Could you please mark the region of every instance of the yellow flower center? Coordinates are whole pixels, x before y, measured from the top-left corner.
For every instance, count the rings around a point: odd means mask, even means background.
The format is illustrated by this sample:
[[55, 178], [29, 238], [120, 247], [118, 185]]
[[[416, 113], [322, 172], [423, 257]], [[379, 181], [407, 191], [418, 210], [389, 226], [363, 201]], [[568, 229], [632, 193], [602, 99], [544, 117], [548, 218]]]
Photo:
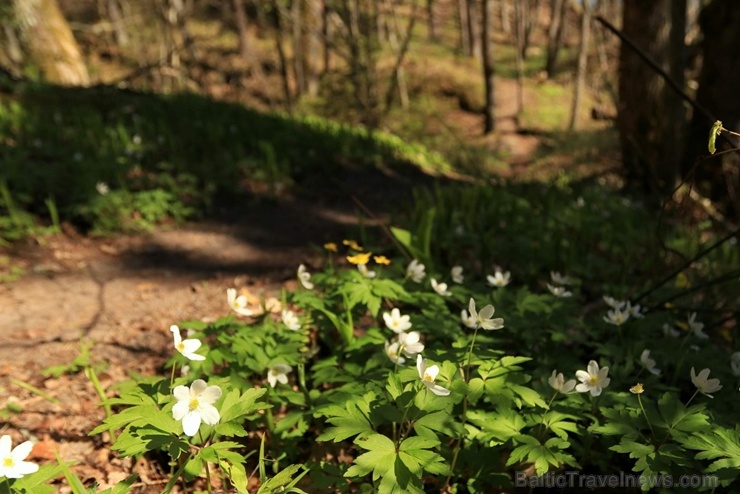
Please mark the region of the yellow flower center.
[[426, 371], [423, 376], [422, 380], [430, 383], [434, 383], [434, 380], [431, 375], [429, 375]]
[[180, 342], [177, 346], [177, 350], [181, 352], [184, 351], [185, 351], [185, 346], [183, 342]]
[[591, 375], [588, 380], [588, 384], [592, 386], [596, 386], [599, 384], [599, 380], [598, 375]]
[[16, 465], [12, 457], [7, 457], [3, 459], [3, 466], [7, 468], [11, 468]]
[[189, 410], [192, 411], [197, 410], [199, 406], [199, 400], [196, 398], [192, 399], [191, 399], [189, 403]]

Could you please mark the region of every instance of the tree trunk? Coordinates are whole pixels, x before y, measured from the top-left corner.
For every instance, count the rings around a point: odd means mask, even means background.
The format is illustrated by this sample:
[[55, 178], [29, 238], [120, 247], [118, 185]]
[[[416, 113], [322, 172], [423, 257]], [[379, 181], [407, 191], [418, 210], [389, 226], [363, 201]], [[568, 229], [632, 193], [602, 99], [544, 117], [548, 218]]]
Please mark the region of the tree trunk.
[[13, 0], [13, 9], [20, 26], [21, 37], [31, 62], [38, 66], [45, 79], [50, 82], [65, 85], [88, 85], [90, 81], [88, 72], [78, 45], [65, 18], [60, 10], [56, 0]]
[[306, 88], [309, 95], [314, 96], [318, 94], [319, 85], [320, 63], [319, 58], [321, 54], [322, 44], [321, 34], [322, 30], [322, 11], [323, 9], [322, 0], [308, 0], [307, 5], [306, 53], [305, 62], [306, 72], [305, 70]]
[[571, 115], [568, 128], [572, 131], [578, 127], [578, 123], [579, 117], [582, 112], [582, 103], [585, 84], [590, 36], [592, 12], [589, 0], [582, 3], [581, 26], [581, 34], [579, 46], [576, 81], [573, 100], [571, 110]]
[[279, 68], [281, 76], [284, 95], [286, 108], [290, 111], [292, 111], [293, 103], [293, 99], [290, 86], [288, 71], [288, 63], [283, 44], [283, 35], [281, 17], [278, 2], [278, 0], [272, 0], [272, 10], [274, 18], [275, 36], [276, 49], [278, 53], [279, 63]]
[[[652, 69], [626, 44], [622, 43], [619, 62], [619, 101], [617, 122], [620, 134], [620, 141], [628, 185], [650, 192], [664, 191], [671, 187], [676, 170], [666, 159], [666, 148], [672, 145], [672, 139], [667, 133], [667, 122], [671, 117], [665, 113], [664, 80]], [[625, 0], [623, 12], [623, 33], [659, 66], [665, 69], [668, 62], [668, 43], [670, 24], [668, 16], [669, 0], [656, 0], [648, 2], [641, 0]]]
[[332, 11], [328, 1], [325, 0], [323, 6], [321, 23], [322, 27], [322, 31], [323, 45], [322, 49], [323, 59], [322, 73], [328, 73], [331, 69], [331, 48], [333, 40], [333, 32], [331, 24], [331, 17]]
[[427, 12], [428, 32], [428, 36], [430, 41], [437, 41], [437, 36], [435, 23], [434, 6], [434, 0], [427, 0]]
[[547, 74], [548, 79], [552, 79], [555, 75], [557, 59], [562, 43], [563, 26], [565, 19], [565, 14], [567, 5], [565, 0], [551, 0], [551, 21], [548, 27], [548, 38], [546, 60], [546, 65], [545, 69]]
[[[511, 34], [511, 6], [508, 0], [501, 0], [500, 4], [502, 32], [507, 36]], [[516, 9], [516, 2], [515, 7]]]
[[483, 71], [485, 87], [485, 109], [484, 134], [491, 134], [495, 129], [495, 102], [494, 79], [493, 48], [493, 34], [494, 0], [484, 0], [483, 11], [482, 41], [483, 49]]
[[125, 27], [122, 12], [117, 0], [107, 0], [107, 14], [112, 24], [116, 41], [117, 44], [122, 47], [128, 46], [129, 42], [129, 37]]
[[[714, 0], [700, 13], [699, 22], [704, 38], [702, 46], [703, 61], [699, 77], [699, 87], [696, 94], [696, 101], [710, 111], [722, 122], [724, 127], [735, 132], [740, 132], [740, 99], [737, 94], [740, 83], [740, 70], [735, 69], [737, 48], [740, 44], [740, 2]], [[685, 173], [693, 172], [695, 183], [704, 194], [713, 199], [722, 198], [729, 202], [728, 207], [737, 216], [740, 211], [739, 182], [740, 152], [736, 151], [702, 161], [698, 160], [707, 155], [707, 136], [713, 122], [699, 111], [694, 111], [687, 137], [687, 145], [683, 167]], [[717, 151], [740, 147], [740, 139], [724, 133], [717, 140]]]
[[306, 92], [306, 81], [304, 75], [304, 51], [303, 28], [303, 10], [302, 6], [303, 0], [292, 0], [291, 9], [291, 18], [293, 45], [293, 65], [296, 83], [296, 89], [298, 97]]
[[472, 56], [472, 49], [470, 41], [470, 35], [468, 19], [468, 15], [467, 0], [458, 0], [459, 25], [460, 43], [460, 49], [463, 55], [468, 56]]
[[482, 54], [481, 41], [482, 41], [480, 25], [480, 20], [478, 14], [477, 0], [467, 0], [467, 15], [469, 35], [471, 46], [471, 54], [474, 59], [481, 60]]

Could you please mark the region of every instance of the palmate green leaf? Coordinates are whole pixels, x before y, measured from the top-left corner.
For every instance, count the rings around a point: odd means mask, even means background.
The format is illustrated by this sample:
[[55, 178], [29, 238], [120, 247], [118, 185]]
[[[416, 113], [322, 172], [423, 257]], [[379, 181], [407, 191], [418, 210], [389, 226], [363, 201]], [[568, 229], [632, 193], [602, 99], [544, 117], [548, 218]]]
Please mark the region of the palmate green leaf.
[[[530, 406], [537, 406], [543, 408], [547, 408], [547, 404], [545, 402], [535, 390], [527, 387], [514, 384], [510, 384], [508, 388], [518, 395], [524, 403]], [[515, 399], [519, 408], [521, 408], [521, 402]]]
[[639, 435], [639, 428], [641, 424], [641, 415], [639, 410], [617, 409], [603, 407], [600, 409], [606, 420], [603, 425], [592, 425], [587, 431], [605, 435], [629, 436], [636, 437]]
[[463, 425], [459, 422], [455, 421], [450, 412], [446, 410], [441, 410], [425, 414], [413, 422], [413, 427], [417, 434], [424, 437], [436, 438], [438, 432], [449, 437], [458, 437], [463, 434], [465, 430]]
[[396, 450], [395, 445], [392, 440], [382, 434], [372, 433], [360, 437], [355, 440], [355, 444], [368, 451], [354, 459], [354, 465], [348, 469], [344, 476], [351, 477], [362, 477], [373, 471], [373, 480], [376, 480], [382, 476], [385, 476], [389, 469], [393, 468], [396, 457]]
[[550, 411], [544, 415], [542, 423], [550, 430], [559, 437], [564, 440], [568, 440], [568, 432], [575, 433], [579, 432], [577, 423], [578, 417], [573, 415], [566, 414], [556, 411]]
[[[270, 494], [278, 492], [291, 492], [291, 490], [297, 483], [309, 470], [302, 465], [298, 464], [294, 464], [285, 468], [273, 477], [269, 479], [261, 485], [258, 494]], [[296, 476], [301, 468], [305, 468], [303, 472]], [[304, 492], [299, 490], [294, 490], [294, 492]]]
[[436, 475], [445, 475], [449, 472], [449, 468], [442, 456], [430, 450], [439, 446], [439, 441], [435, 438], [415, 436], [406, 439], [401, 442], [399, 446], [398, 457], [406, 466], [412, 474], [421, 479], [424, 471]]
[[669, 429], [670, 433], [675, 438], [677, 432], [694, 432], [709, 430], [709, 417], [704, 413], [704, 404], [694, 405], [687, 409], [678, 399], [678, 397], [670, 393], [665, 393], [658, 402], [658, 407], [662, 421], [656, 425]]
[[100, 492], [100, 494], [127, 494], [131, 489], [134, 484], [138, 478], [139, 474], [133, 474], [117, 484], [115, 486]]
[[373, 427], [368, 416], [368, 411], [362, 411], [356, 402], [347, 402], [344, 408], [338, 405], [334, 405], [320, 409], [317, 413], [326, 417], [326, 421], [333, 426], [328, 428], [317, 438], [317, 441], [326, 441], [331, 440], [338, 442], [359, 434], [368, 433], [373, 431]]
[[221, 422], [227, 422], [244, 418], [247, 416], [271, 407], [268, 403], [258, 401], [267, 391], [265, 388], [259, 389], [252, 388], [240, 393], [238, 389], [233, 389], [226, 395], [220, 408], [220, 412]]
[[654, 453], [656, 448], [650, 444], [645, 444], [635, 441], [636, 437], [630, 436], [625, 436], [620, 441], [620, 443], [609, 448], [609, 449], [619, 453], [628, 454], [630, 458], [637, 458], [635, 459], [643, 458]]
[[503, 409], [499, 412], [487, 412], [476, 410], [468, 412], [468, 418], [471, 423], [481, 428], [482, 435], [497, 444], [501, 444], [516, 436], [518, 436], [526, 424], [524, 418], [515, 411], [507, 408]]
[[736, 426], [735, 430], [722, 427], [715, 428], [710, 432], [697, 432], [690, 435], [682, 443], [687, 449], [699, 450], [695, 457], [699, 460], [715, 460], [706, 468], [705, 472], [717, 475], [718, 479], [725, 485], [737, 479], [740, 474], [740, 426]]
[[521, 462], [534, 463], [536, 475], [543, 475], [552, 467], [558, 468], [565, 464], [576, 467], [580, 467], [573, 456], [562, 451], [570, 447], [570, 443], [557, 437], [550, 438], [542, 445], [537, 438], [527, 435], [519, 435], [514, 438], [515, 443], [523, 443], [513, 449], [506, 464], [509, 466]]

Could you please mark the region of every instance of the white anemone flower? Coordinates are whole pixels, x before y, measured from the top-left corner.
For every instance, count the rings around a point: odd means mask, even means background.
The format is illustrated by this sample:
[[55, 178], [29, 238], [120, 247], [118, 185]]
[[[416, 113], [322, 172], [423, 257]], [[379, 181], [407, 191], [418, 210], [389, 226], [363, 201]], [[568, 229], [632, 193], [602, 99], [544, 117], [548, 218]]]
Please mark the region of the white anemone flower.
[[565, 298], [570, 297], [573, 295], [571, 291], [568, 291], [565, 287], [559, 286], [554, 286], [548, 283], [547, 287], [551, 294], [557, 297], [561, 298]]
[[411, 358], [420, 353], [424, 350], [424, 344], [420, 342], [420, 333], [417, 331], [413, 331], [408, 333], [403, 332], [398, 335], [399, 348], [404, 355]]
[[710, 337], [703, 332], [704, 323], [695, 320], [697, 315], [696, 312], [689, 314], [687, 321], [690, 330], [700, 339], [707, 339]]
[[721, 390], [720, 379], [707, 379], [710, 373], [710, 369], [706, 368], [700, 371], [699, 375], [696, 375], [694, 367], [691, 367], [691, 379], [693, 384], [697, 387], [698, 391], [713, 399], [711, 393]]
[[420, 283], [426, 275], [425, 270], [425, 266], [416, 259], [413, 259], [407, 267], [406, 272], [406, 276], [416, 283]]
[[439, 368], [436, 364], [427, 368], [427, 360], [422, 358], [420, 354], [417, 357], [417, 368], [420, 379], [423, 385], [427, 387], [431, 392], [438, 396], [447, 396], [450, 394], [450, 390], [438, 385], [434, 382], [439, 372]]
[[399, 308], [394, 308], [390, 313], [386, 312], [383, 313], [383, 318], [385, 323], [387, 327], [396, 333], [400, 333], [405, 331], [411, 328], [412, 326], [409, 315], [401, 315]]
[[399, 365], [404, 363], [406, 359], [400, 354], [400, 346], [399, 342], [395, 341], [396, 342], [385, 341], [385, 353], [393, 363]]
[[669, 337], [678, 338], [680, 335], [680, 331], [674, 328], [669, 324], [665, 322], [662, 327], [663, 332], [664, 336]]
[[630, 316], [637, 319], [641, 319], [644, 318], [644, 314], [640, 305], [638, 304], [632, 305], [630, 301], [626, 302], [625, 311], [629, 312]]
[[300, 264], [297, 271], [297, 276], [301, 284], [305, 289], [310, 290], [314, 289], [314, 284], [310, 281], [311, 275], [307, 270], [304, 264]]
[[110, 191], [110, 189], [107, 183], [100, 181], [96, 183], [96, 190], [99, 194], [103, 196], [108, 194]]
[[39, 470], [39, 466], [35, 463], [24, 461], [30, 453], [34, 444], [30, 441], [26, 441], [12, 448], [12, 441], [10, 435], [3, 435], [0, 439], [0, 477], [4, 477], [8, 479], [18, 479], [26, 475], [34, 473]]
[[557, 370], [553, 370], [552, 374], [548, 380], [548, 383], [552, 388], [561, 393], [566, 394], [570, 392], [575, 388], [576, 384], [576, 380], [572, 379], [567, 381], [566, 382], [562, 373], [557, 373]]
[[463, 267], [461, 266], [455, 266], [451, 268], [451, 278], [454, 283], [459, 284], [464, 284]]
[[494, 275], [487, 275], [486, 279], [489, 285], [493, 287], [504, 287], [510, 283], [510, 271], [503, 272], [497, 269]]
[[243, 295], [237, 296], [237, 290], [233, 288], [229, 288], [227, 291], [227, 301], [230, 308], [235, 312], [241, 315], [246, 316], [252, 316], [253, 312], [249, 309], [247, 307], [248, 304], [246, 296]]
[[194, 353], [200, 348], [201, 344], [200, 340], [196, 339], [182, 339], [179, 327], [176, 325], [171, 325], [170, 330], [173, 334], [174, 342], [174, 346], [177, 351], [190, 360], [197, 361], [201, 361], [205, 360], [205, 356]]
[[207, 386], [205, 381], [198, 379], [193, 382], [190, 388], [183, 385], [178, 386], [174, 388], [173, 394], [177, 401], [172, 410], [173, 418], [178, 421], [182, 420], [183, 432], [188, 436], [194, 436], [198, 431], [201, 425], [201, 421], [209, 425], [215, 425], [221, 419], [218, 410], [212, 405], [221, 397], [222, 391], [219, 386]]
[[269, 368], [268, 372], [267, 377], [268, 382], [273, 389], [278, 382], [282, 384], [288, 384], [288, 379], [287, 375], [292, 371], [292, 367], [286, 364], [277, 364]]
[[610, 307], [615, 310], [620, 310], [625, 306], [626, 302], [618, 300], [610, 296], [604, 294], [603, 298], [604, 302]]
[[613, 325], [620, 326], [626, 322], [630, 317], [630, 313], [628, 310], [614, 309], [608, 311], [606, 316], [603, 317], [604, 321], [608, 323]]
[[441, 296], [450, 296], [452, 293], [447, 289], [448, 287], [447, 283], [441, 282], [438, 283], [435, 279], [431, 279], [431, 285], [434, 291]]
[[373, 270], [368, 270], [367, 265], [359, 264], [357, 266], [358, 271], [365, 277], [371, 279], [376, 277], [376, 272]]
[[576, 391], [580, 393], [590, 392], [592, 396], [599, 396], [604, 388], [608, 386], [611, 380], [607, 376], [609, 368], [607, 367], [599, 368], [598, 362], [591, 360], [588, 365], [586, 371], [580, 370], [576, 372], [576, 377], [582, 382], [576, 386]]
[[740, 352], [735, 352], [732, 354], [731, 361], [731, 365], [732, 371], [734, 376], [740, 377]]
[[476, 318], [471, 314], [469, 315], [467, 310], [463, 309], [461, 312], [461, 320], [464, 325], [469, 328], [474, 329], [479, 326]]
[[281, 315], [282, 320], [286, 327], [291, 330], [296, 331], [301, 329], [301, 325], [297, 317], [292, 310], [282, 310]]
[[504, 320], [501, 318], [493, 318], [495, 310], [491, 304], [484, 306], [478, 313], [476, 310], [475, 302], [472, 297], [469, 301], [468, 311], [469, 309], [471, 316], [475, 320], [479, 327], [485, 330], [496, 330], [504, 328]]
[[661, 375], [661, 370], [656, 367], [656, 363], [654, 359], [650, 358], [650, 350], [646, 349], [642, 353], [640, 357], [640, 362], [643, 367], [651, 373], [657, 376]]
[[562, 275], [558, 272], [554, 271], [551, 271], [550, 274], [551, 279], [554, 285], [567, 285], [571, 284], [571, 281], [568, 276]]

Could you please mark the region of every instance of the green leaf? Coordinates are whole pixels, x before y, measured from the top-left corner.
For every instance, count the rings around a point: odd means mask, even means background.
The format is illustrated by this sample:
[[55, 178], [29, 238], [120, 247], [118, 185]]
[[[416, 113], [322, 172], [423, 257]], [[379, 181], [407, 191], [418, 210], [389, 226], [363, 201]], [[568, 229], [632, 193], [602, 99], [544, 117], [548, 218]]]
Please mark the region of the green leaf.
[[317, 439], [317, 441], [326, 441], [331, 440], [338, 442], [359, 434], [372, 432], [373, 428], [366, 412], [362, 411], [359, 407], [357, 403], [347, 402], [344, 408], [336, 405], [324, 408], [317, 412], [328, 417], [326, 421], [334, 426], [325, 430]]
[[259, 389], [251, 388], [240, 394], [239, 389], [233, 389], [226, 395], [220, 408], [220, 412], [221, 422], [227, 422], [244, 417], [270, 407], [267, 403], [257, 401], [268, 391], [264, 388]]
[[710, 154], [715, 154], [716, 150], [716, 138], [720, 135], [722, 128], [722, 122], [717, 119], [710, 130], [709, 136], [708, 147]]
[[385, 476], [389, 469], [392, 469], [396, 458], [396, 452], [395, 445], [392, 440], [385, 436], [377, 433], [373, 433], [368, 435], [362, 436], [355, 440], [355, 444], [364, 449], [369, 451], [355, 458], [353, 467], [352, 465], [344, 475], [348, 477], [362, 477], [373, 471], [373, 480], [377, 480], [380, 476]]

